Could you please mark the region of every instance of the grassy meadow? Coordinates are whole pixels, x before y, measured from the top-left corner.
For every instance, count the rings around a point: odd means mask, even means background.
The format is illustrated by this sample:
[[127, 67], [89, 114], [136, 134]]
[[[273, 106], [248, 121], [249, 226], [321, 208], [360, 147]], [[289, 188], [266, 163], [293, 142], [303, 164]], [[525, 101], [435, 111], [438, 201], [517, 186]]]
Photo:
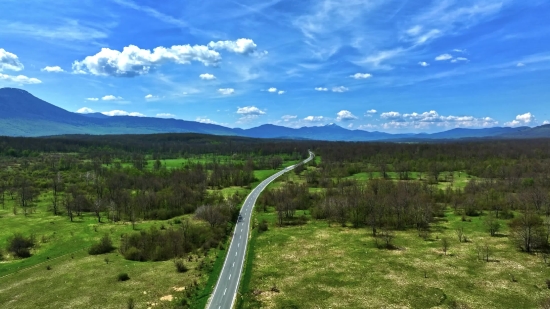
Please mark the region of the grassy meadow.
[[[225, 252], [223, 248], [210, 250], [207, 254], [201, 252], [191, 255], [191, 261], [185, 260], [189, 271], [182, 274], [176, 271], [173, 261], [149, 262], [139, 262], [127, 260], [116, 250], [111, 253], [93, 256], [88, 254], [88, 249], [106, 233], [110, 236], [116, 248], [119, 244], [121, 235], [148, 229], [153, 225], [159, 229], [178, 226], [178, 221], [186, 218], [193, 221], [193, 224], [207, 224], [194, 219], [192, 215], [165, 220], [139, 221], [133, 231], [131, 223], [111, 223], [105, 218], [99, 224], [93, 214], [85, 213], [71, 222], [66, 215], [54, 216], [49, 209], [51, 193], [42, 193], [38, 198], [32, 213], [25, 217], [19, 207], [17, 215], [13, 214], [13, 202], [8, 198], [4, 209], [0, 208], [0, 249], [4, 254], [4, 260], [0, 260], [0, 308], [125, 308], [129, 298], [133, 299], [137, 308], [171, 308], [187, 296], [186, 291], [197, 286], [198, 292], [192, 294], [190, 301], [191, 308], [204, 308], [221, 269]], [[33, 256], [23, 259], [15, 259], [8, 254], [5, 249], [9, 239], [18, 232], [25, 236], [33, 235], [37, 245], [31, 252]], [[250, 187], [227, 187], [219, 190], [227, 198], [237, 192], [245, 196], [250, 191]], [[256, 170], [254, 174], [258, 182], [272, 175], [277, 170]], [[186, 159], [164, 160], [168, 168], [180, 167]], [[117, 276], [124, 272], [129, 275], [130, 280], [123, 282], [117, 281]], [[296, 162], [285, 162], [286, 167]]]
[[[257, 220], [266, 219], [269, 223], [269, 230], [262, 233], [255, 232], [246, 275], [247, 282], [243, 282], [243, 300], [240, 308], [446, 308], [455, 301], [466, 304], [471, 308], [536, 308], [540, 300], [550, 295], [546, 282], [550, 277], [550, 268], [537, 256], [519, 252], [507, 237], [508, 230], [504, 228], [499, 237], [492, 237], [485, 231], [480, 217], [471, 218], [471, 222], [462, 222], [460, 217], [449, 210], [442, 219], [431, 227], [432, 233], [426, 241], [415, 231], [395, 232], [395, 250], [378, 249], [368, 230], [334, 225], [330, 226], [324, 221], [309, 221], [306, 225], [280, 228], [275, 226], [276, 213], [256, 213]], [[490, 247], [489, 263], [478, 258], [477, 246], [482, 244]], [[457, 227], [463, 227], [469, 241], [460, 244], [455, 232]], [[451, 241], [446, 256], [442, 248], [442, 240], [445, 236]]]

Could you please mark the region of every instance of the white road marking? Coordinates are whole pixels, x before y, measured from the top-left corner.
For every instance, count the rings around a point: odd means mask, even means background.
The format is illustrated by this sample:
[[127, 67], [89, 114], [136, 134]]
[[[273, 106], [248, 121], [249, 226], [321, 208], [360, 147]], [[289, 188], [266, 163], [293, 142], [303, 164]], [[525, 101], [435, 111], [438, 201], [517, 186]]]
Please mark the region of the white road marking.
[[228, 280], [232, 279], [231, 278], [231, 274], [229, 274], [229, 279]]
[[236, 252], [235, 256], [237, 256], [239, 254]]
[[224, 291], [223, 295], [226, 295], [227, 289], [227, 287]]
[[232, 267], [236, 266], [235, 265], [235, 262], [233, 262]]

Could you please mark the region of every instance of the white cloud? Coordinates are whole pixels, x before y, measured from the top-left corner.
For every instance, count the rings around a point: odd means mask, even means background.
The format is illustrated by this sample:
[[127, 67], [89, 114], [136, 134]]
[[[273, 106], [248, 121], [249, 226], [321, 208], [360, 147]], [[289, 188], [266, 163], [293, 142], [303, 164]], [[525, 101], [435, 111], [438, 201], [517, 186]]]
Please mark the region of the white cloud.
[[366, 125], [361, 125], [357, 128], [360, 130], [368, 130], [377, 129], [379, 128], [378, 125], [368, 124], [364, 124]]
[[297, 115], [285, 115], [281, 117], [282, 120], [286, 122], [288, 122], [292, 120], [297, 119]]
[[86, 98], [87, 101], [97, 101], [100, 99], [98, 98]]
[[432, 110], [428, 112], [418, 113], [403, 114], [394, 111], [382, 113], [380, 116], [381, 119], [389, 121], [381, 125], [382, 128], [387, 129], [428, 129], [433, 126], [446, 128], [467, 127], [491, 127], [497, 125], [499, 122], [489, 117], [477, 118], [473, 116], [446, 116], [438, 114], [437, 112]]
[[342, 86], [337, 86], [339, 87], [334, 87], [332, 88], [332, 92], [343, 93], [343, 92], [347, 92], [349, 89], [349, 88]]
[[20, 84], [38, 84], [42, 83], [39, 79], [35, 78], [30, 78], [26, 76], [23, 75], [13, 76], [0, 73], [0, 80], [4, 80]]
[[277, 92], [279, 93], [277, 94], [281, 95], [287, 92], [282, 90], [281, 90]]
[[198, 117], [194, 120], [197, 122], [207, 124], [218, 124], [218, 123], [208, 118], [204, 117]]
[[177, 117], [173, 114], [169, 113], [160, 113], [156, 114], [156, 117], [159, 118], [173, 118]]
[[354, 124], [352, 123], [351, 123], [347, 126], [349, 129], [353, 128]]
[[122, 52], [103, 47], [100, 52], [95, 55], [86, 57], [83, 61], [76, 61], [72, 64], [74, 73], [84, 74], [88, 73], [94, 75], [124, 77], [132, 77], [147, 74], [152, 70], [164, 63], [171, 62], [178, 64], [189, 64], [193, 61], [201, 62], [204, 66], [216, 66], [221, 60], [221, 56], [217, 51], [209, 49], [209, 46], [197, 45], [176, 45], [169, 48], [161, 47], [154, 48], [152, 53], [149, 49], [141, 49], [133, 44], [123, 48]]
[[268, 89], [268, 92], [273, 93], [277, 92], [277, 88], [272, 87]]
[[437, 61], [442, 61], [449, 60], [453, 58], [453, 56], [449, 54], [443, 54], [438, 56], [434, 59]]
[[309, 122], [322, 122], [326, 120], [326, 118], [322, 116], [308, 116], [303, 119], [303, 120]]
[[328, 91], [328, 88], [320, 87], [316, 87], [315, 90], [317, 91], [324, 92]]
[[145, 115], [138, 112], [128, 112], [121, 110], [112, 110], [114, 111], [102, 112], [102, 114], [109, 116], [130, 116], [141, 117], [145, 117]]
[[87, 107], [83, 107], [79, 109], [75, 112], [77, 113], [84, 114], [94, 113], [94, 110], [90, 108]]
[[365, 113], [372, 115], [372, 114], [376, 114], [377, 112], [377, 110], [373, 109], [369, 110]]
[[425, 62], [419, 62], [419, 65], [425, 67], [429, 66], [429, 63]]
[[526, 65], [523, 63], [519, 62], [517, 65], [517, 67], [523, 67]]
[[529, 111], [528, 113], [517, 115], [515, 119], [511, 121], [504, 124], [506, 126], [514, 127], [521, 126], [526, 126], [531, 125], [536, 123], [536, 117], [532, 114]]
[[241, 38], [235, 41], [226, 41], [210, 42], [207, 47], [217, 50], [224, 49], [234, 53], [243, 54], [250, 54], [255, 53], [257, 46], [252, 39]]
[[411, 36], [415, 36], [419, 35], [422, 30], [422, 26], [418, 25], [417, 25], [410, 28], [406, 31], [407, 34]]
[[461, 53], [465, 53], [466, 51], [462, 49], [453, 49], [454, 52]]
[[154, 101], [159, 100], [159, 96], [154, 95], [150, 94], [147, 94], [144, 98], [146, 99], [144, 100], [150, 101]]
[[115, 101], [124, 99], [122, 97], [118, 97], [113, 95], [107, 95], [101, 98], [103, 99], [101, 100], [106, 101]]
[[1, 48], [0, 49], [0, 72], [4, 71], [2, 70], [20, 71], [24, 68], [23, 64], [19, 61], [18, 56], [5, 50]]
[[349, 76], [355, 79], [367, 79], [372, 77], [372, 75], [368, 73], [356, 73], [356, 74]]
[[546, 120], [543, 122], [543, 125], [547, 125], [550, 124], [550, 121]]
[[234, 94], [235, 90], [232, 88], [220, 88], [222, 89], [218, 89], [218, 92], [222, 94], [223, 95], [230, 95]]
[[356, 62], [356, 64], [367, 64], [372, 66], [375, 67], [383, 69], [391, 69], [391, 67], [386, 65], [382, 65], [382, 62], [394, 58], [399, 55], [405, 51], [405, 49], [401, 48], [390, 49], [392, 50], [386, 50], [380, 51], [373, 55], [368, 56], [362, 60]]
[[339, 121], [347, 121], [359, 119], [349, 111], [347, 110], [341, 110], [341, 111], [337, 113], [337, 117], [336, 120]]
[[239, 107], [237, 111], [237, 114], [244, 115], [252, 115], [257, 116], [266, 114], [267, 113], [263, 111], [254, 106], [248, 106], [246, 107]]
[[215, 80], [216, 78], [213, 74], [205, 73], [204, 74], [200, 74], [199, 77], [203, 80]]
[[468, 62], [469, 60], [467, 58], [463, 57], [458, 57], [450, 61], [453, 63], [464, 62]]
[[54, 72], [58, 73], [60, 72], [64, 72], [64, 71], [61, 67], [57, 66], [46, 66], [45, 68], [41, 69], [41, 71], [50, 72]]

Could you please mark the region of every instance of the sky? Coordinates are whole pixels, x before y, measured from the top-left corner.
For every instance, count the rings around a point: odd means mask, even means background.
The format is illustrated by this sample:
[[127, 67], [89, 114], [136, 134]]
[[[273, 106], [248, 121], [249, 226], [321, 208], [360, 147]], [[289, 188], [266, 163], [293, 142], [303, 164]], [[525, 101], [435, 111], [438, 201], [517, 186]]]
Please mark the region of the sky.
[[334, 123], [344, 128], [395, 133], [414, 132], [438, 132], [458, 127], [475, 128], [502, 126], [537, 126], [550, 122], [550, 2], [545, 0], [273, 0], [211, 0], [207, 1], [99, 0], [62, 1], [56, 0], [0, 0], [0, 86], [21, 88], [48, 102], [70, 111], [81, 113], [100, 112], [112, 116], [122, 115], [173, 118], [245, 128], [273, 124], [291, 127], [318, 126]]

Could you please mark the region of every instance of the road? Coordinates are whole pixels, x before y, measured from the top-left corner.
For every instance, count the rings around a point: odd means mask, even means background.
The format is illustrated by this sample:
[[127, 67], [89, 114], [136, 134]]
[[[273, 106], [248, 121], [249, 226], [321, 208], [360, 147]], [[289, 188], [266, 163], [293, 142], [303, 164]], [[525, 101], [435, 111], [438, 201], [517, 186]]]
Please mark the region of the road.
[[[234, 307], [246, 255], [246, 250], [248, 243], [250, 224], [253, 208], [260, 193], [274, 180], [285, 173], [294, 169], [297, 165], [292, 165], [276, 173], [259, 184], [247, 197], [241, 209], [240, 214], [243, 218], [236, 225], [231, 242], [222, 270], [212, 294], [206, 307], [208, 309], [230, 309]], [[314, 158], [314, 154], [310, 150], [310, 157], [303, 162], [304, 164], [310, 161]]]

